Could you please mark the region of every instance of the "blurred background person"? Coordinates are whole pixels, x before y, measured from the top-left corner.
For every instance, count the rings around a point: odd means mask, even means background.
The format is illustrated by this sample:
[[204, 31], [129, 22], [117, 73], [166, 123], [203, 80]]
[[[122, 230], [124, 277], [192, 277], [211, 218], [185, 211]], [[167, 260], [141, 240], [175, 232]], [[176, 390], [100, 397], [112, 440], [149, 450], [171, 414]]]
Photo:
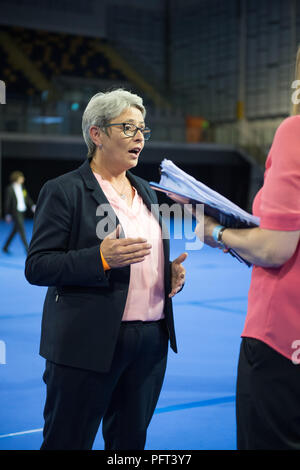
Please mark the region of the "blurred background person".
[[25, 231], [24, 222], [24, 216], [28, 209], [35, 211], [35, 205], [30, 196], [27, 190], [24, 186], [25, 179], [24, 174], [20, 171], [15, 171], [10, 174], [10, 180], [11, 184], [6, 188], [4, 203], [4, 216], [7, 223], [13, 222], [12, 230], [4, 244], [1, 250], [5, 253], [9, 253], [9, 247], [15, 235], [19, 233], [21, 239], [27, 254], [28, 248], [28, 244]]

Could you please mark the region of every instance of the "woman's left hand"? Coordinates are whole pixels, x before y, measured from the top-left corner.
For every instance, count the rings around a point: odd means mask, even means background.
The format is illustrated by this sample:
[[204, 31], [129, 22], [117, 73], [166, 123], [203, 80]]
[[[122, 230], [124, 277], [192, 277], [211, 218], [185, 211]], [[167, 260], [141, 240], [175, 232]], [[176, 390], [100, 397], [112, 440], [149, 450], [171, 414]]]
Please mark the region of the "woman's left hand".
[[171, 298], [178, 293], [178, 292], [182, 287], [185, 281], [185, 275], [186, 271], [184, 267], [183, 267], [181, 263], [185, 261], [188, 255], [187, 253], [183, 253], [179, 256], [172, 262], [171, 267], [171, 284], [172, 288], [171, 292], [169, 295], [170, 299]]

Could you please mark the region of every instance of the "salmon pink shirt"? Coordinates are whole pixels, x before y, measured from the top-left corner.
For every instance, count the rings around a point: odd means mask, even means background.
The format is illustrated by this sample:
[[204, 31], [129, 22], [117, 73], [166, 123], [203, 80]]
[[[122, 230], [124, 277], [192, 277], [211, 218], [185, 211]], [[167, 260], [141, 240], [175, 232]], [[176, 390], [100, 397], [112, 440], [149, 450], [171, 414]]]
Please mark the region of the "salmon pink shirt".
[[[296, 346], [295, 341], [300, 340], [300, 247], [299, 242], [295, 253], [282, 267], [274, 268], [253, 267], [248, 303], [248, 311], [242, 336], [255, 338], [264, 342], [287, 358], [291, 359]], [[264, 229], [284, 231], [300, 231], [300, 116], [293, 116], [284, 120], [277, 130], [266, 163], [263, 188], [257, 194], [253, 204], [253, 215], [260, 217], [260, 227]]]
[[164, 257], [161, 228], [158, 222], [145, 205], [141, 197], [134, 188], [134, 196], [131, 208], [127, 205], [126, 201], [121, 198], [108, 181], [103, 179], [100, 175], [94, 172], [96, 178], [119, 220], [123, 229], [126, 238], [144, 237], [152, 246], [150, 254], [141, 262], [130, 265], [130, 280], [128, 294], [122, 321], [133, 321], [137, 320], [146, 321], [156, 321], [164, 318], [164, 299], [165, 295], [164, 288]]

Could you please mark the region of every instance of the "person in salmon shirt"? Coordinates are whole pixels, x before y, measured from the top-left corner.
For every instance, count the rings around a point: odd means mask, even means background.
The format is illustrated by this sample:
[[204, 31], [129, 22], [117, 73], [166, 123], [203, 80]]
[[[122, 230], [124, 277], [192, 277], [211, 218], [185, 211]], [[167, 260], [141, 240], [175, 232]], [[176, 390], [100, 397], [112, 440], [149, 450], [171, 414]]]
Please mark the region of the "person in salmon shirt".
[[47, 182], [41, 190], [37, 204], [33, 232], [25, 269], [26, 278], [31, 284], [48, 287], [43, 312], [40, 353], [47, 361], [43, 378], [47, 388], [45, 408], [42, 450], [91, 449], [101, 421], [106, 450], [144, 449], [147, 431], [159, 397], [165, 374], [169, 341], [173, 351], [177, 351], [171, 298], [181, 290], [185, 281], [185, 270], [182, 264], [188, 254], [183, 253], [171, 263], [169, 259], [169, 236], [159, 213], [156, 194], [145, 180], [133, 175], [129, 170], [136, 167], [145, 143], [149, 139], [151, 131], [145, 124], [145, 110], [142, 98], [123, 89], [117, 89], [104, 93], [98, 93], [89, 102], [84, 112], [82, 122], [83, 135], [88, 149], [88, 158], [79, 168]]
[[[212, 247], [231, 248], [253, 265], [252, 275], [248, 299], [248, 309], [242, 336], [238, 368], [236, 402], [237, 434], [237, 446], [238, 450], [275, 449], [300, 449], [300, 269], [300, 106], [295, 104], [292, 114], [281, 123], [276, 132], [266, 162], [263, 186], [256, 196], [253, 205], [253, 214], [261, 219], [259, 227], [247, 229], [233, 229], [221, 227], [213, 218], [204, 216], [204, 242]], [[297, 55], [296, 78], [300, 80], [300, 48]], [[200, 226], [196, 226], [196, 233], [200, 231]]]

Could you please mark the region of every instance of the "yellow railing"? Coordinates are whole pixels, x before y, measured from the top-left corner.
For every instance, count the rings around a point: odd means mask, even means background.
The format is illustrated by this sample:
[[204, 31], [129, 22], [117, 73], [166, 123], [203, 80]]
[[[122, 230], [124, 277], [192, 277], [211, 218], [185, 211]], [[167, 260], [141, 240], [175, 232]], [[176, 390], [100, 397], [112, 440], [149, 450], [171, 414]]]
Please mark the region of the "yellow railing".
[[9, 63], [17, 70], [21, 71], [28, 80], [37, 90], [42, 91], [48, 90], [50, 94], [54, 94], [54, 90], [52, 85], [35, 65], [20, 49], [10, 34], [4, 31], [0, 31], [0, 41], [4, 50], [7, 54]]
[[101, 52], [110, 62], [111, 66], [121, 71], [131, 83], [132, 83], [151, 98], [154, 103], [159, 107], [164, 108], [171, 109], [170, 103], [150, 84], [122, 57], [120, 55], [113, 47], [107, 44], [101, 43], [100, 41], [94, 44], [94, 50]]

